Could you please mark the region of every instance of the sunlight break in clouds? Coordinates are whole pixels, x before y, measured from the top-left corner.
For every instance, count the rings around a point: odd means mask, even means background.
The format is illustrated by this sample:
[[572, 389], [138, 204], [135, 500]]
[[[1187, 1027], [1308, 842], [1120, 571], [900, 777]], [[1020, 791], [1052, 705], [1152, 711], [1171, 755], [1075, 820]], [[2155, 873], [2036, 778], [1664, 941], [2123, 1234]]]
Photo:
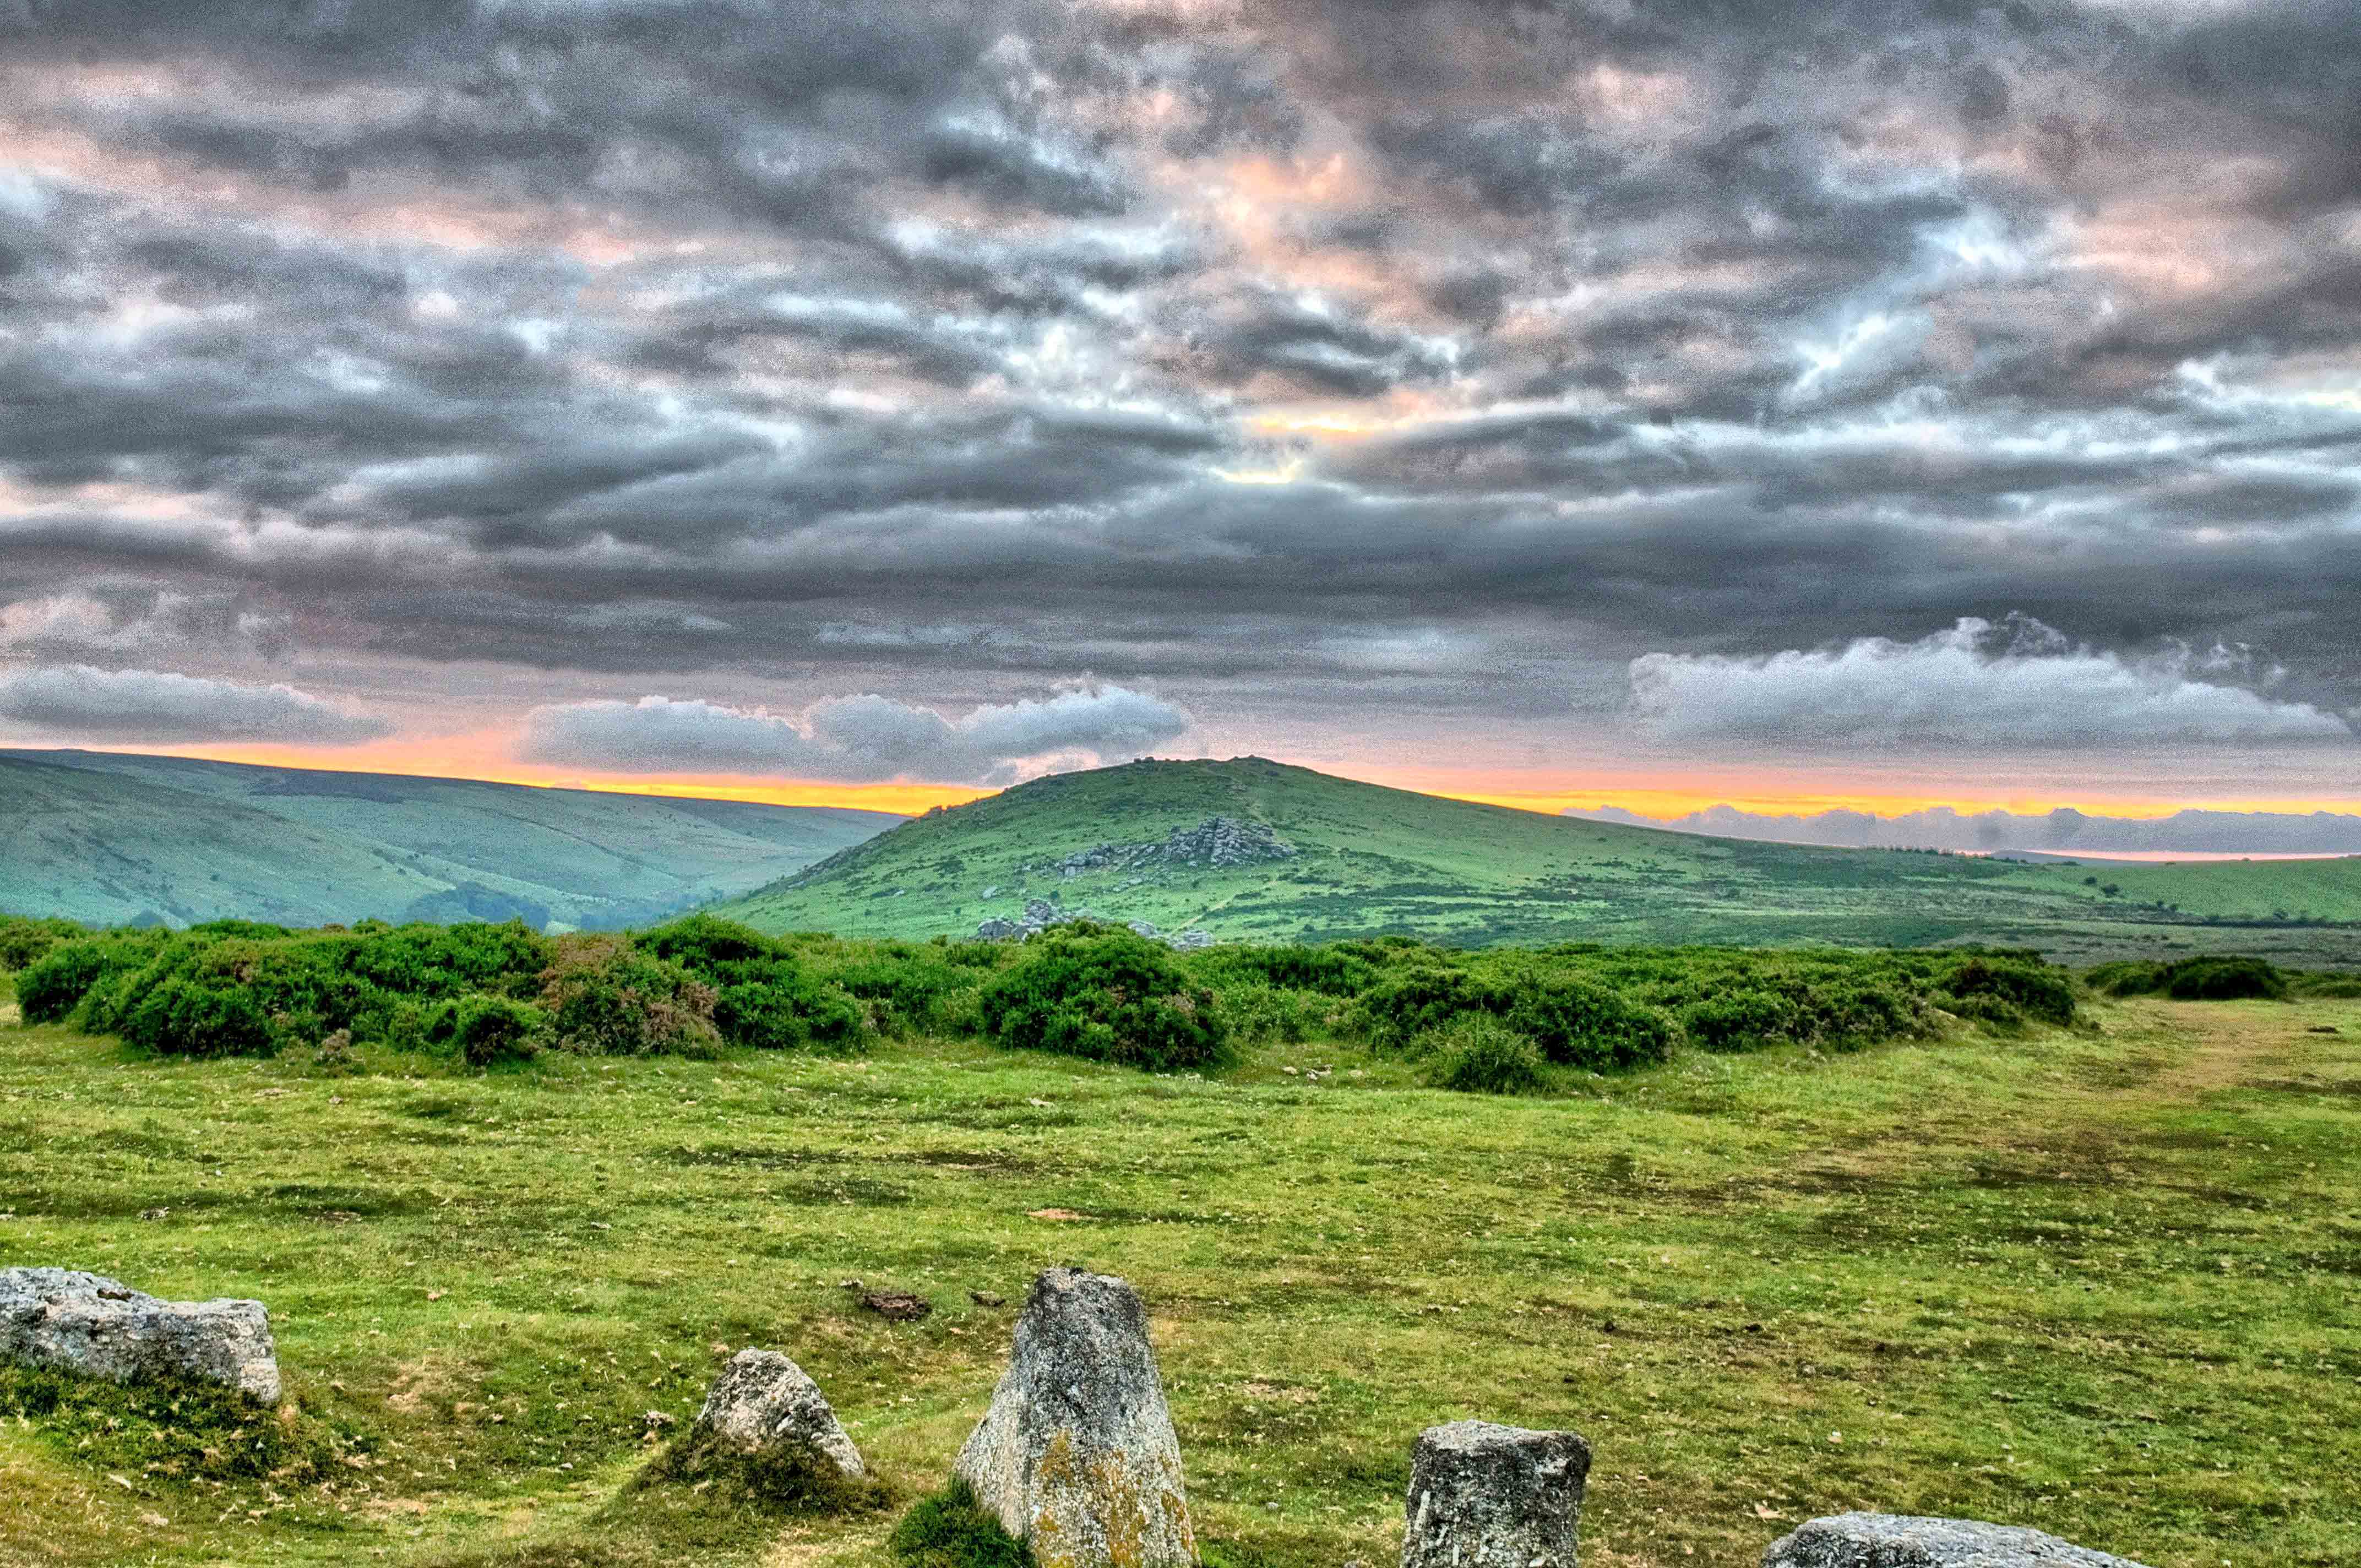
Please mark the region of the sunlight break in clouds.
[[2318, 743], [2353, 740], [2347, 720], [2306, 703], [2274, 701], [2252, 690], [2202, 679], [2216, 663], [2181, 652], [2141, 660], [2075, 644], [2037, 621], [2017, 617], [2005, 628], [1973, 617], [1912, 642], [1861, 637], [1839, 649], [1743, 656], [1649, 653], [1631, 662], [1633, 714], [1658, 735], [1678, 740], [1893, 745], [1918, 742], [2077, 748], [2218, 741]]
[[952, 783], [1010, 782], [1014, 764], [1026, 759], [1087, 753], [1104, 762], [1129, 761], [1182, 735], [1193, 721], [1186, 712], [1156, 697], [1117, 686], [1067, 691], [1046, 700], [980, 706], [955, 721], [928, 709], [867, 694], [822, 699], [794, 717], [650, 695], [634, 703], [609, 700], [543, 706], [528, 716], [522, 755], [530, 761], [639, 772], [706, 771], [780, 773], [794, 777], [864, 781], [907, 778]]

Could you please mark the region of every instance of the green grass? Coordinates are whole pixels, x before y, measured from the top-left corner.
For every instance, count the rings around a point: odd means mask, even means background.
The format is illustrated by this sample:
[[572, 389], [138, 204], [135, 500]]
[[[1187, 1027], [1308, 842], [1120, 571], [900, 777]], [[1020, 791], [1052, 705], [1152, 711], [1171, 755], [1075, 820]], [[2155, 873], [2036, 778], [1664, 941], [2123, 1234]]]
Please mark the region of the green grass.
[[[1145, 762], [1046, 778], [950, 811], [931, 813], [715, 910], [765, 930], [908, 938], [972, 933], [983, 918], [1015, 916], [1028, 898], [1246, 940], [1293, 940], [1402, 932], [1464, 946], [1586, 939], [1609, 942], [1916, 946], [1968, 941], [2035, 948], [2075, 964], [2227, 949], [2256, 952], [2292, 967], [2361, 967], [2361, 860], [2093, 868], [1885, 850], [1850, 850], [1721, 839], [1563, 817], [1410, 794], [1247, 757], [1228, 762]], [[1060, 861], [1103, 844], [1149, 845], [1216, 815], [1268, 824], [1297, 855], [1235, 866], [1115, 866], [1064, 874]]]
[[[54, 1027], [0, 1031], [0, 1262], [85, 1266], [167, 1296], [256, 1295], [272, 1305], [297, 1447], [331, 1452], [330, 1478], [151, 1474], [137, 1416], [0, 1419], [0, 1562], [47, 1563], [887, 1565], [894, 1512], [790, 1519], [675, 1487], [631, 1486], [737, 1347], [783, 1348], [815, 1376], [895, 1497], [932, 1493], [988, 1398], [1005, 1354], [1014, 1304], [1040, 1266], [1079, 1262], [1130, 1277], [1147, 1299], [1208, 1556], [1290, 1568], [1392, 1555], [1411, 1438], [1426, 1423], [1470, 1416], [1584, 1431], [1595, 1448], [1584, 1558], [1608, 1564], [1746, 1563], [1797, 1519], [1859, 1507], [2020, 1520], [2152, 1563], [2291, 1568], [2361, 1560], [2361, 1488], [2349, 1451], [2361, 1418], [2361, 1002], [2177, 1003], [2143, 998], [2098, 1007], [2096, 1029], [1957, 1036], [1832, 1057], [1796, 1048], [1673, 1062], [1529, 1098], [1471, 1097], [1416, 1087], [1417, 1064], [1326, 1043], [1259, 1045], [1218, 1078], [1168, 1077], [929, 1039], [884, 1045], [863, 1060], [739, 1052], [710, 1061], [547, 1057], [483, 1074], [361, 1051], [359, 1070], [279, 1059], [158, 1060]], [[924, 1294], [934, 1314], [897, 1325], [862, 1310], [847, 1279]]]

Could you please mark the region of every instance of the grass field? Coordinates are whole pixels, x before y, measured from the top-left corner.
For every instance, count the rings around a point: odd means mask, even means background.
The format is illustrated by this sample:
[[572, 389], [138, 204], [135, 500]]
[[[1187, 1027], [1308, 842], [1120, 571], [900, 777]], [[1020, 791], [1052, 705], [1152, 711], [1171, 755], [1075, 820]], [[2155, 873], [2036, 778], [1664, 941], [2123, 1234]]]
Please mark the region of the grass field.
[[[1397, 932], [1462, 946], [1581, 940], [1677, 944], [1921, 946], [1968, 941], [2036, 948], [2073, 964], [2225, 950], [2258, 953], [2294, 968], [2361, 968], [2361, 860], [2097, 868], [1878, 850], [1854, 850], [1725, 839], [1532, 813], [1388, 789], [1251, 757], [1221, 762], [1149, 762], [1054, 776], [904, 824], [796, 875], [717, 906], [716, 912], [766, 930], [904, 938], [971, 934], [983, 918], [1016, 916], [1030, 898], [1245, 940], [1313, 940]], [[1148, 855], [1068, 868], [1067, 858], [1103, 845], [1151, 846], [1216, 816], [1268, 825], [1294, 855], [1220, 866]]]
[[[2361, 1560], [2361, 1003], [2176, 1003], [2145, 1000], [2096, 1007], [2096, 1029], [1905, 1045], [1821, 1059], [1799, 1049], [1676, 1061], [1551, 1099], [1506, 1101], [1413, 1089], [1400, 1064], [1323, 1045], [1262, 1047], [1219, 1081], [1166, 1079], [966, 1045], [894, 1044], [858, 1062], [749, 1053], [717, 1061], [546, 1058], [485, 1077], [393, 1062], [331, 1075], [302, 1058], [163, 1062], [54, 1028], [0, 1031], [0, 1262], [76, 1264], [170, 1296], [254, 1294], [272, 1305], [296, 1430], [334, 1438], [330, 1479], [171, 1480], [143, 1468], [171, 1429], [118, 1406], [0, 1424], [0, 1562], [474, 1564], [880, 1563], [890, 1514], [838, 1522], [773, 1522], [624, 1486], [650, 1453], [648, 1410], [686, 1419], [728, 1349], [782, 1347], [812, 1370], [885, 1479], [906, 1497], [937, 1485], [996, 1379], [1015, 1309], [976, 1306], [972, 1289], [1018, 1299], [1040, 1266], [1079, 1261], [1132, 1277], [1148, 1302], [1202, 1534], [1238, 1563], [1389, 1562], [1411, 1436], [1425, 1423], [1468, 1415], [1583, 1430], [1596, 1447], [1583, 1558], [1600, 1564], [1748, 1563], [1795, 1519], [1858, 1506], [2021, 1520], [2156, 1564], [2323, 1565]], [[847, 1278], [928, 1295], [933, 1316], [896, 1326], [858, 1309]]]

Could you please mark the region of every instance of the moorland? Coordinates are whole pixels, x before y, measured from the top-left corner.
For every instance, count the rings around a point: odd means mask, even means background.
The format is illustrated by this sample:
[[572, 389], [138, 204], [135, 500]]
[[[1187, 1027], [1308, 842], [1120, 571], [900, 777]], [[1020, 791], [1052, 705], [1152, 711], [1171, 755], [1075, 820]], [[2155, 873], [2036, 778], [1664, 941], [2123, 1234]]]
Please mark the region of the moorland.
[[[271, 1304], [290, 1395], [267, 1420], [186, 1398], [0, 1377], [0, 1559], [32, 1562], [884, 1565], [898, 1510], [936, 1486], [990, 1392], [1026, 1281], [1045, 1264], [1079, 1261], [1131, 1277], [1147, 1299], [1211, 1565], [1386, 1561], [1416, 1430], [1460, 1415], [1580, 1429], [1596, 1447], [1584, 1560], [1608, 1564], [1745, 1563], [1795, 1519], [1858, 1506], [2025, 1521], [2148, 1562], [2322, 1566], [2361, 1554], [2361, 1496], [2344, 1452], [2361, 1411], [2361, 1003], [2353, 981], [2229, 961], [2068, 973], [2027, 953], [1442, 948], [1407, 940], [1170, 953], [1118, 929], [1068, 927], [1022, 944], [781, 940], [694, 919], [635, 937], [544, 937], [516, 926], [89, 935], [27, 921], [5, 928], [16, 1020], [0, 1038], [0, 1263], [72, 1262], [170, 1296], [252, 1295]], [[885, 1505], [840, 1519], [780, 1514], [745, 1497], [643, 1481], [729, 1351], [785, 1348], [818, 1378], [886, 1485]], [[933, 1310], [912, 1323], [866, 1311], [850, 1280], [917, 1294]]]
[[[1912, 947], [1965, 942], [2030, 948], [2074, 964], [2236, 949], [2299, 967], [2361, 968], [2361, 858], [2206, 864], [2034, 863], [1930, 851], [1829, 849], [1708, 837], [1564, 817], [1390, 789], [1252, 757], [1221, 762], [1147, 762], [1047, 777], [898, 826], [714, 909], [764, 930], [924, 938], [1017, 916], [1029, 900], [1245, 941], [1327, 940], [1399, 932], [1458, 946], [1569, 941]], [[1238, 827], [1222, 856], [1208, 855], [1211, 823]]]
[[0, 750], [0, 908], [109, 925], [134, 922], [181, 926], [225, 917], [311, 924], [369, 917], [441, 920], [522, 918], [536, 926], [612, 927], [647, 922], [763, 884], [900, 821], [889, 813], [529, 787], [472, 779], [412, 777], [93, 751]]

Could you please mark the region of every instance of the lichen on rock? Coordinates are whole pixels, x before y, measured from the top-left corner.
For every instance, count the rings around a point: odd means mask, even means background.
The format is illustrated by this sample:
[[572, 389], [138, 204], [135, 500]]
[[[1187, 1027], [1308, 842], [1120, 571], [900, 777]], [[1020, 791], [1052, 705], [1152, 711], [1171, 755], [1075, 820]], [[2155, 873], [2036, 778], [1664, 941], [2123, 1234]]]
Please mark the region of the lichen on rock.
[[1179, 1452], [1138, 1295], [1120, 1277], [1055, 1267], [1038, 1277], [1016, 1327], [1011, 1360], [984, 1417], [960, 1453], [954, 1473], [1014, 1537], [1027, 1543], [1040, 1568], [1187, 1568], [1197, 1557]]
[[136, 1290], [113, 1278], [78, 1270], [37, 1266], [0, 1269], [0, 1359], [126, 1384], [179, 1377], [222, 1385], [262, 1404], [277, 1404], [282, 1387], [267, 1311], [258, 1300], [225, 1299], [193, 1302], [167, 1301]]
[[2144, 1568], [2135, 1562], [2070, 1543], [2032, 1529], [1955, 1519], [1855, 1512], [1811, 1519], [1765, 1550], [1761, 1568]]

